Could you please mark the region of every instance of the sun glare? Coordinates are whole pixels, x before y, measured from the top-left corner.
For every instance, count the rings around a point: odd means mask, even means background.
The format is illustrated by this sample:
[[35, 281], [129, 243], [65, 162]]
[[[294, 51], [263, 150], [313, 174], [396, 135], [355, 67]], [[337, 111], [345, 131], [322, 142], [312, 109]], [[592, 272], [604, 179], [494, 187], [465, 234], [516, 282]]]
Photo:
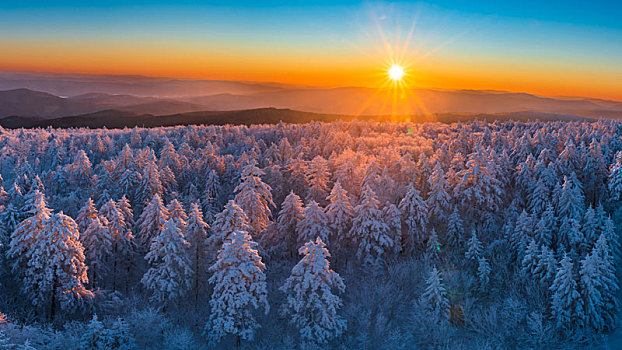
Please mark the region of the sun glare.
[[400, 81], [405, 74], [404, 70], [401, 66], [397, 65], [393, 65], [388, 71], [389, 78], [394, 81]]

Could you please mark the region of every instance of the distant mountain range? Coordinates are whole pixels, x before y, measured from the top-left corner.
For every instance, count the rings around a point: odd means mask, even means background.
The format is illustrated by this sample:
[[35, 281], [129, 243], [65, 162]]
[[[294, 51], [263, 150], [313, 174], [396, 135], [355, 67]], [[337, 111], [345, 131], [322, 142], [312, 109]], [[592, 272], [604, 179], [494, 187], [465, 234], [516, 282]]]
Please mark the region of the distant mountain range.
[[622, 118], [622, 102], [576, 97], [545, 97], [528, 94], [497, 91], [415, 89], [394, 95], [394, 91], [355, 87], [331, 88], [313, 88], [275, 84], [261, 84], [231, 81], [182, 80], [127, 76], [105, 76], [16, 73], [0, 72], [0, 91], [0, 110], [0, 125], [7, 127], [60, 126], [100, 126], [117, 127], [139, 125], [149, 126], [206, 123], [268, 123], [280, 120], [292, 122], [314, 120], [326, 120], [376, 117], [386, 119], [388, 115], [416, 121], [443, 121], [447, 122], [477, 118], [490, 120], [501, 119], [578, 120], [604, 118]]

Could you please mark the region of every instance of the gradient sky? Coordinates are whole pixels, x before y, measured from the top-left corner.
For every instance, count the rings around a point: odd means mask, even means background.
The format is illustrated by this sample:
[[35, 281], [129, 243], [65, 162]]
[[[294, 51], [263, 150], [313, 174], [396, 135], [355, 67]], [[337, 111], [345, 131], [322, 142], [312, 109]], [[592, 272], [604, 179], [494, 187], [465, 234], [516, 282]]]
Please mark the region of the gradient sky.
[[408, 67], [409, 83], [414, 87], [509, 90], [548, 95], [586, 96], [622, 100], [622, 2], [618, 0], [568, 1], [480, 1], [446, 0], [430, 2], [289, 1], [49, 1], [0, 1], [0, 70], [119, 74], [277, 82], [306, 85], [331, 86], [378, 86], [383, 83], [387, 64], [393, 59]]

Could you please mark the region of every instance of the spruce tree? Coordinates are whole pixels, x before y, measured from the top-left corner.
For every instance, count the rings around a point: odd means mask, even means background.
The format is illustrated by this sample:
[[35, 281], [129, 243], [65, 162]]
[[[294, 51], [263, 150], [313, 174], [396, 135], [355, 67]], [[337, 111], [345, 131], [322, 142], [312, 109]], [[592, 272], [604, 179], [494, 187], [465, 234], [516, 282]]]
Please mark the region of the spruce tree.
[[282, 309], [282, 314], [290, 317], [290, 321], [298, 330], [304, 343], [323, 344], [340, 335], [346, 328], [346, 321], [336, 313], [341, 306], [341, 300], [334, 292], [344, 293], [345, 287], [342, 278], [334, 271], [330, 269], [328, 258], [330, 254], [324, 242], [318, 237], [315, 241], [310, 241], [300, 248], [299, 253], [304, 255], [300, 261], [292, 270], [291, 274], [280, 289], [287, 295], [287, 299]]
[[471, 237], [467, 242], [467, 251], [465, 252], [465, 256], [466, 258], [471, 260], [475, 260], [480, 259], [478, 258], [482, 256], [483, 249], [482, 245], [478, 238], [475, 230], [473, 228]]
[[323, 241], [328, 242], [330, 233], [328, 218], [323, 209], [314, 201], [310, 201], [303, 210], [302, 219], [298, 222], [296, 232], [297, 230], [298, 244], [301, 245], [320, 236]]
[[236, 194], [235, 201], [244, 211], [248, 218], [248, 223], [253, 233], [261, 233], [267, 226], [270, 221], [271, 211], [275, 206], [272, 200], [271, 187], [262, 181], [261, 176], [265, 173], [253, 163], [249, 164], [242, 169], [241, 182], [235, 189]]
[[208, 248], [212, 251], [217, 251], [222, 247], [223, 243], [230, 239], [230, 235], [234, 232], [238, 230], [246, 231], [249, 227], [247, 217], [244, 211], [238, 206], [234, 200], [230, 200], [225, 206], [222, 212], [216, 215], [213, 223], [212, 224], [212, 234], [208, 240]]
[[573, 264], [570, 257], [566, 253], [560, 262], [554, 279], [550, 289], [552, 293], [551, 312], [557, 328], [564, 330], [571, 330], [580, 325], [583, 318], [583, 303], [580, 295], [577, 289], [577, 285], [573, 273]]
[[296, 249], [297, 243], [297, 226], [304, 216], [303, 211], [304, 211], [301, 199], [292, 190], [285, 198], [282, 204], [277, 220], [277, 230], [278, 237], [275, 237], [271, 242], [273, 246], [278, 246], [280, 250], [289, 254], [292, 255]]
[[191, 264], [188, 254], [189, 243], [185, 239], [181, 229], [177, 225], [175, 219], [169, 219], [156, 237], [152, 241], [149, 252], [144, 256], [150, 267], [141, 279], [141, 283], [149, 290], [153, 293], [152, 300], [162, 305], [166, 305], [171, 302], [175, 301], [186, 294], [190, 288], [192, 283], [192, 271]]
[[412, 253], [415, 245], [423, 245], [425, 237], [423, 236], [428, 223], [428, 209], [421, 197], [418, 190], [411, 184], [405, 196], [401, 201], [399, 205], [399, 208], [404, 216], [409, 229], [408, 240], [405, 247], [407, 252]]
[[150, 201], [141, 214], [138, 223], [140, 227], [139, 236], [141, 243], [144, 248], [148, 248], [155, 237], [157, 237], [170, 217], [170, 212], [164, 205], [159, 194], [155, 194]]
[[390, 235], [388, 225], [383, 221], [382, 212], [378, 207], [378, 202], [375, 194], [369, 185], [364, 188], [360, 204], [354, 208], [354, 217], [352, 227], [349, 233], [349, 238], [358, 245], [356, 254], [357, 258], [367, 265], [378, 267], [382, 266], [384, 262], [384, 256], [387, 249], [393, 247], [394, 243]]
[[194, 281], [195, 303], [198, 301], [199, 287], [199, 278], [204, 275], [203, 267], [205, 260], [205, 253], [208, 236], [209, 225], [203, 220], [203, 214], [197, 202], [191, 204], [187, 224], [185, 230], [185, 236], [191, 247], [192, 251], [192, 259], [194, 275]]
[[426, 283], [426, 288], [421, 298], [421, 300], [427, 310], [432, 316], [436, 323], [440, 323], [448, 320], [449, 316], [449, 311], [450, 305], [446, 289], [443, 283], [441, 274], [435, 266], [431, 271]]
[[336, 181], [330, 193], [327, 198], [328, 204], [326, 208], [326, 213], [328, 217], [328, 221], [334, 235], [339, 241], [345, 238], [350, 225], [351, 225], [353, 213], [353, 209], [346, 191], [341, 185], [339, 181]]
[[211, 342], [215, 344], [228, 334], [237, 337], [238, 344], [241, 339], [250, 340], [254, 338], [255, 330], [260, 327], [253, 314], [253, 310], [264, 309], [267, 315], [269, 308], [267, 297], [267, 289], [265, 273], [265, 267], [257, 250], [257, 245], [248, 233], [242, 230], [235, 230], [224, 243], [218, 254], [216, 262], [209, 268], [213, 273], [209, 280], [214, 286], [210, 302], [211, 311], [210, 318], [206, 326], [206, 332]]
[[79, 211], [75, 221], [78, 225], [80, 232], [84, 232], [88, 227], [98, 216], [98, 212], [92, 199], [88, 198], [86, 203]]
[[107, 227], [107, 219], [102, 217], [96, 216], [84, 232], [80, 236], [81, 243], [83, 244], [87, 264], [89, 267], [91, 286], [94, 286], [97, 281], [101, 280], [103, 276], [109, 269], [109, 260], [113, 253], [114, 245], [114, 240]]

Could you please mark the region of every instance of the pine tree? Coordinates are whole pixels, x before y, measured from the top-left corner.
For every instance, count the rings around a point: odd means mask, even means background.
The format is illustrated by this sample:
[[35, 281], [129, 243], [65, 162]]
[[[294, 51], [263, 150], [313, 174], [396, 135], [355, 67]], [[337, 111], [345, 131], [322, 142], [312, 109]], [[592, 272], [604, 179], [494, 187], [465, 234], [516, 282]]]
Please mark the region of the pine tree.
[[619, 236], [615, 228], [613, 221], [611, 217], [607, 217], [604, 222], [603, 233], [607, 239], [609, 243], [611, 248], [611, 252], [615, 261], [615, 259], [620, 257], [620, 241]]
[[544, 245], [551, 246], [553, 242], [553, 227], [557, 224], [557, 219], [555, 215], [554, 209], [551, 203], [548, 203], [540, 218], [536, 224], [534, 231], [534, 237], [539, 245]]
[[557, 269], [557, 262], [555, 259], [554, 253], [552, 249], [545, 245], [540, 247], [540, 252], [538, 256], [537, 263], [534, 272], [534, 276], [536, 276], [540, 282], [541, 286], [549, 288], [555, 277]]
[[206, 246], [208, 235], [209, 226], [203, 219], [203, 214], [198, 204], [199, 203], [191, 203], [187, 225], [185, 229], [185, 235], [188, 242], [189, 242], [193, 252], [192, 261], [193, 265], [194, 279], [195, 303], [198, 302], [199, 284], [199, 278], [205, 274], [203, 270]]
[[524, 210], [523, 210], [517, 219], [515, 225], [515, 227], [510, 237], [510, 246], [519, 257], [522, 255], [530, 241], [530, 239], [533, 235], [533, 220], [531, 216]]
[[441, 273], [434, 267], [431, 271], [426, 283], [426, 288], [421, 298], [424, 305], [428, 312], [430, 312], [433, 317], [435, 322], [438, 323], [448, 320], [449, 316], [449, 311], [450, 305], [446, 290], [443, 283]]
[[152, 241], [149, 252], [144, 256], [150, 267], [141, 279], [141, 283], [149, 290], [153, 293], [152, 300], [160, 304], [165, 305], [176, 300], [185, 295], [191, 286], [192, 274], [191, 264], [188, 254], [189, 243], [185, 239], [181, 230], [173, 219], [169, 219], [156, 237]]
[[600, 234], [600, 224], [598, 221], [599, 219], [596, 215], [596, 213], [591, 204], [586, 211], [582, 222], [581, 231], [583, 235], [583, 240], [581, 243], [581, 250], [585, 252], [589, 250], [594, 244], [598, 238]]
[[98, 216], [98, 212], [92, 199], [88, 198], [86, 203], [79, 211], [75, 221], [78, 225], [80, 232], [85, 232], [90, 225]]
[[615, 257], [612, 255], [610, 247], [605, 234], [601, 234], [593, 248], [592, 255], [597, 258], [597, 271], [596, 275], [599, 277], [601, 286], [600, 295], [600, 302], [601, 314], [604, 320], [604, 330], [611, 330], [617, 323], [617, 316], [620, 310], [619, 299], [619, 281], [616, 274]]
[[[39, 253], [33, 247], [40, 241], [40, 237], [45, 227], [45, 224], [52, 214], [51, 210], [47, 208], [45, 197], [41, 192], [36, 191], [35, 199], [33, 202], [33, 215], [29, 217], [16, 226], [15, 230], [11, 233], [9, 250], [7, 252], [12, 261], [12, 268], [15, 273], [25, 278], [28, 270], [32, 268], [29, 264], [34, 254]], [[25, 284], [26, 291], [30, 288], [29, 284]]]
[[328, 204], [326, 208], [326, 212], [329, 224], [335, 236], [340, 240], [344, 239], [351, 224], [353, 213], [353, 209], [346, 191], [341, 185], [339, 181], [336, 181], [330, 193], [327, 198]]
[[462, 238], [463, 232], [463, 224], [462, 220], [459, 215], [457, 209], [454, 209], [453, 213], [449, 216], [448, 220], [447, 229], [447, 242], [450, 246], [455, 248], [459, 246], [463, 240]]
[[571, 330], [578, 326], [583, 318], [583, 303], [577, 288], [577, 284], [573, 275], [573, 264], [569, 256], [564, 255], [557, 270], [554, 280], [550, 288], [552, 296], [551, 312], [558, 328], [565, 330]]
[[576, 178], [576, 174], [572, 173], [570, 176], [564, 176], [564, 181], [561, 190], [560, 196], [558, 200], [558, 213], [561, 218], [565, 217], [573, 219], [582, 219], [585, 210], [584, 205], [584, 197], [582, 189], [579, 182]]
[[85, 186], [91, 184], [93, 180], [92, 176], [92, 168], [91, 163], [89, 159], [84, 150], [79, 150], [74, 160], [73, 164], [70, 165], [69, 170], [70, 177], [72, 182], [76, 183], [80, 186]]
[[409, 229], [408, 240], [406, 250], [407, 252], [412, 253], [415, 245], [423, 245], [424, 241], [424, 233], [428, 223], [428, 209], [425, 203], [420, 196], [418, 190], [412, 185], [410, 185], [406, 194], [399, 204], [399, 208], [404, 216]]
[[298, 244], [301, 245], [318, 237], [322, 239], [323, 241], [328, 242], [330, 231], [328, 224], [328, 217], [322, 208], [314, 201], [307, 203], [307, 204], [302, 213], [303, 217], [298, 223], [296, 228], [298, 240]]
[[472, 230], [472, 234], [471, 238], [467, 241], [467, 250], [465, 254], [466, 259], [475, 260], [479, 259], [482, 255], [483, 248], [481, 243], [478, 238], [475, 230]]
[[529, 210], [532, 215], [540, 215], [546, 208], [550, 196], [548, 187], [545, 182], [545, 178], [540, 178], [531, 189], [528, 195], [528, 206]]
[[247, 216], [242, 209], [238, 206], [234, 200], [230, 200], [225, 206], [222, 212], [216, 215], [213, 223], [212, 224], [212, 234], [208, 240], [208, 248], [213, 251], [217, 251], [222, 247], [223, 243], [230, 239], [230, 235], [239, 230], [245, 231], [249, 228]]
[[585, 315], [584, 326], [589, 327], [597, 331], [601, 331], [605, 326], [605, 321], [601, 314], [602, 306], [602, 297], [601, 293], [602, 287], [602, 282], [600, 278], [598, 266], [600, 263], [598, 255], [587, 254], [581, 262], [580, 271], [580, 289], [583, 299], [584, 313]]
[[146, 204], [151, 201], [156, 195], [159, 197], [163, 195], [164, 191], [164, 186], [161, 180], [161, 176], [159, 171], [157, 167], [154, 163], [150, 162], [144, 167], [141, 178], [142, 179], [137, 192], [138, 194], [138, 198], [141, 203]]
[[185, 211], [181, 203], [177, 199], [173, 199], [167, 207], [169, 214], [169, 219], [172, 219], [176, 223], [177, 227], [181, 229], [183, 232], [187, 223], [188, 216]]
[[527, 247], [521, 264], [522, 266], [522, 271], [524, 271], [529, 279], [535, 273], [538, 262], [538, 258], [540, 253], [538, 244], [536, 243], [535, 239], [532, 239]]
[[261, 175], [264, 175], [264, 172], [257, 168], [254, 162], [249, 164], [242, 169], [241, 182], [235, 189], [236, 194], [235, 201], [244, 211], [248, 218], [248, 223], [251, 229], [255, 233], [260, 233], [265, 229], [270, 221], [271, 210], [275, 205], [272, 200], [271, 188], [261, 180]]
[[277, 222], [278, 239], [274, 239], [272, 244], [279, 247], [281, 251], [291, 253], [293, 253], [297, 244], [297, 224], [304, 218], [302, 200], [292, 190], [286, 197], [281, 205], [281, 209], [278, 215]]
[[622, 151], [618, 151], [615, 156], [615, 160], [613, 164], [612, 163], [609, 169], [608, 182], [609, 197], [614, 201], [622, 200]]
[[428, 197], [425, 202], [426, 207], [429, 208], [431, 216], [439, 219], [445, 217], [450, 209], [451, 203], [451, 197], [447, 191], [448, 185], [439, 161], [436, 161], [434, 168], [428, 180], [430, 188], [428, 195]]
[[426, 250], [429, 255], [434, 258], [438, 258], [439, 256], [440, 251], [441, 247], [438, 236], [435, 230], [433, 228], [427, 240], [427, 248]]
[[121, 211], [123, 214], [124, 219], [126, 224], [126, 229], [131, 232], [133, 227], [134, 227], [135, 222], [134, 221], [134, 214], [130, 203], [128, 199], [124, 194], [117, 202], [117, 206]]
[[330, 254], [323, 241], [319, 237], [314, 241], [310, 241], [300, 248], [299, 253], [304, 256], [292, 270], [291, 275], [280, 289], [288, 295], [282, 310], [282, 315], [291, 317], [290, 321], [299, 331], [303, 342], [307, 343], [324, 344], [331, 339], [340, 335], [346, 329], [346, 321], [336, 313], [341, 305], [341, 299], [332, 292], [336, 291], [342, 293], [346, 290], [342, 278], [334, 271], [330, 269], [328, 258]]
[[83, 247], [79, 240], [79, 230], [74, 220], [60, 212], [52, 215], [45, 221], [43, 229], [38, 236], [37, 240], [31, 248], [26, 273], [25, 285], [33, 299], [33, 303], [38, 306], [50, 305], [50, 318], [54, 319], [57, 303], [62, 310], [69, 310], [78, 307], [84, 308], [86, 304], [93, 298], [93, 294], [83, 286], [88, 280]]
[[128, 268], [134, 248], [134, 237], [131, 231], [127, 231], [127, 226], [123, 213], [118, 207], [116, 203], [111, 198], [100, 210], [100, 215], [107, 220], [106, 228], [113, 241], [112, 254], [112, 271], [113, 291], [117, 290], [118, 271], [123, 264], [127, 268]]
[[387, 204], [382, 210], [382, 215], [384, 219], [384, 223], [388, 226], [390, 236], [394, 242], [393, 247], [393, 252], [398, 255], [401, 251], [402, 245], [399, 243], [403, 241], [402, 222], [402, 214], [398, 207], [394, 204]]
[[489, 263], [487, 259], [483, 257], [479, 257], [478, 260], [478, 266], [477, 273], [478, 279], [480, 283], [480, 288], [484, 289], [488, 284], [489, 282], [489, 277], [491, 270], [490, 264]]
[[91, 222], [87, 228], [80, 237], [81, 242], [83, 245], [87, 264], [89, 267], [91, 287], [95, 285], [96, 281], [101, 280], [103, 276], [109, 269], [108, 263], [113, 252], [114, 240], [107, 227], [107, 219], [102, 217], [96, 216]]
[[254, 338], [255, 331], [259, 326], [250, 307], [256, 310], [263, 307], [268, 314], [269, 308], [267, 297], [267, 289], [265, 273], [265, 267], [257, 250], [257, 245], [246, 231], [237, 230], [230, 234], [230, 238], [224, 243], [218, 254], [216, 263], [209, 268], [213, 273], [209, 280], [214, 286], [210, 303], [211, 311], [210, 318], [206, 326], [206, 332], [210, 340], [214, 343], [219, 341], [228, 334], [236, 336], [239, 344], [239, 339], [250, 340]]
[[139, 236], [141, 243], [144, 247], [149, 247], [154, 238], [158, 236], [166, 223], [170, 217], [170, 212], [164, 205], [159, 194], [155, 194], [150, 201], [141, 214], [138, 223], [140, 227]]
[[307, 201], [313, 200], [319, 203], [324, 202], [328, 192], [329, 175], [327, 161], [320, 155], [316, 156], [310, 161], [306, 170], [306, 175], [308, 186], [308, 192], [306, 197]]
[[362, 194], [361, 203], [354, 208], [354, 217], [352, 227], [349, 233], [349, 238], [358, 243], [357, 256], [363, 263], [378, 267], [382, 265], [384, 261], [384, 254], [387, 249], [393, 247], [394, 243], [389, 233], [389, 228], [382, 218], [382, 212], [378, 207], [378, 202], [375, 194], [370, 186], [365, 186]]
[[138, 348], [127, 324], [121, 318], [114, 322], [110, 328], [108, 328], [99, 320], [95, 314], [92, 319], [85, 328], [85, 332], [81, 335], [80, 343], [78, 349], [83, 350], [106, 350], [110, 349], [127, 350], [133, 350]]

